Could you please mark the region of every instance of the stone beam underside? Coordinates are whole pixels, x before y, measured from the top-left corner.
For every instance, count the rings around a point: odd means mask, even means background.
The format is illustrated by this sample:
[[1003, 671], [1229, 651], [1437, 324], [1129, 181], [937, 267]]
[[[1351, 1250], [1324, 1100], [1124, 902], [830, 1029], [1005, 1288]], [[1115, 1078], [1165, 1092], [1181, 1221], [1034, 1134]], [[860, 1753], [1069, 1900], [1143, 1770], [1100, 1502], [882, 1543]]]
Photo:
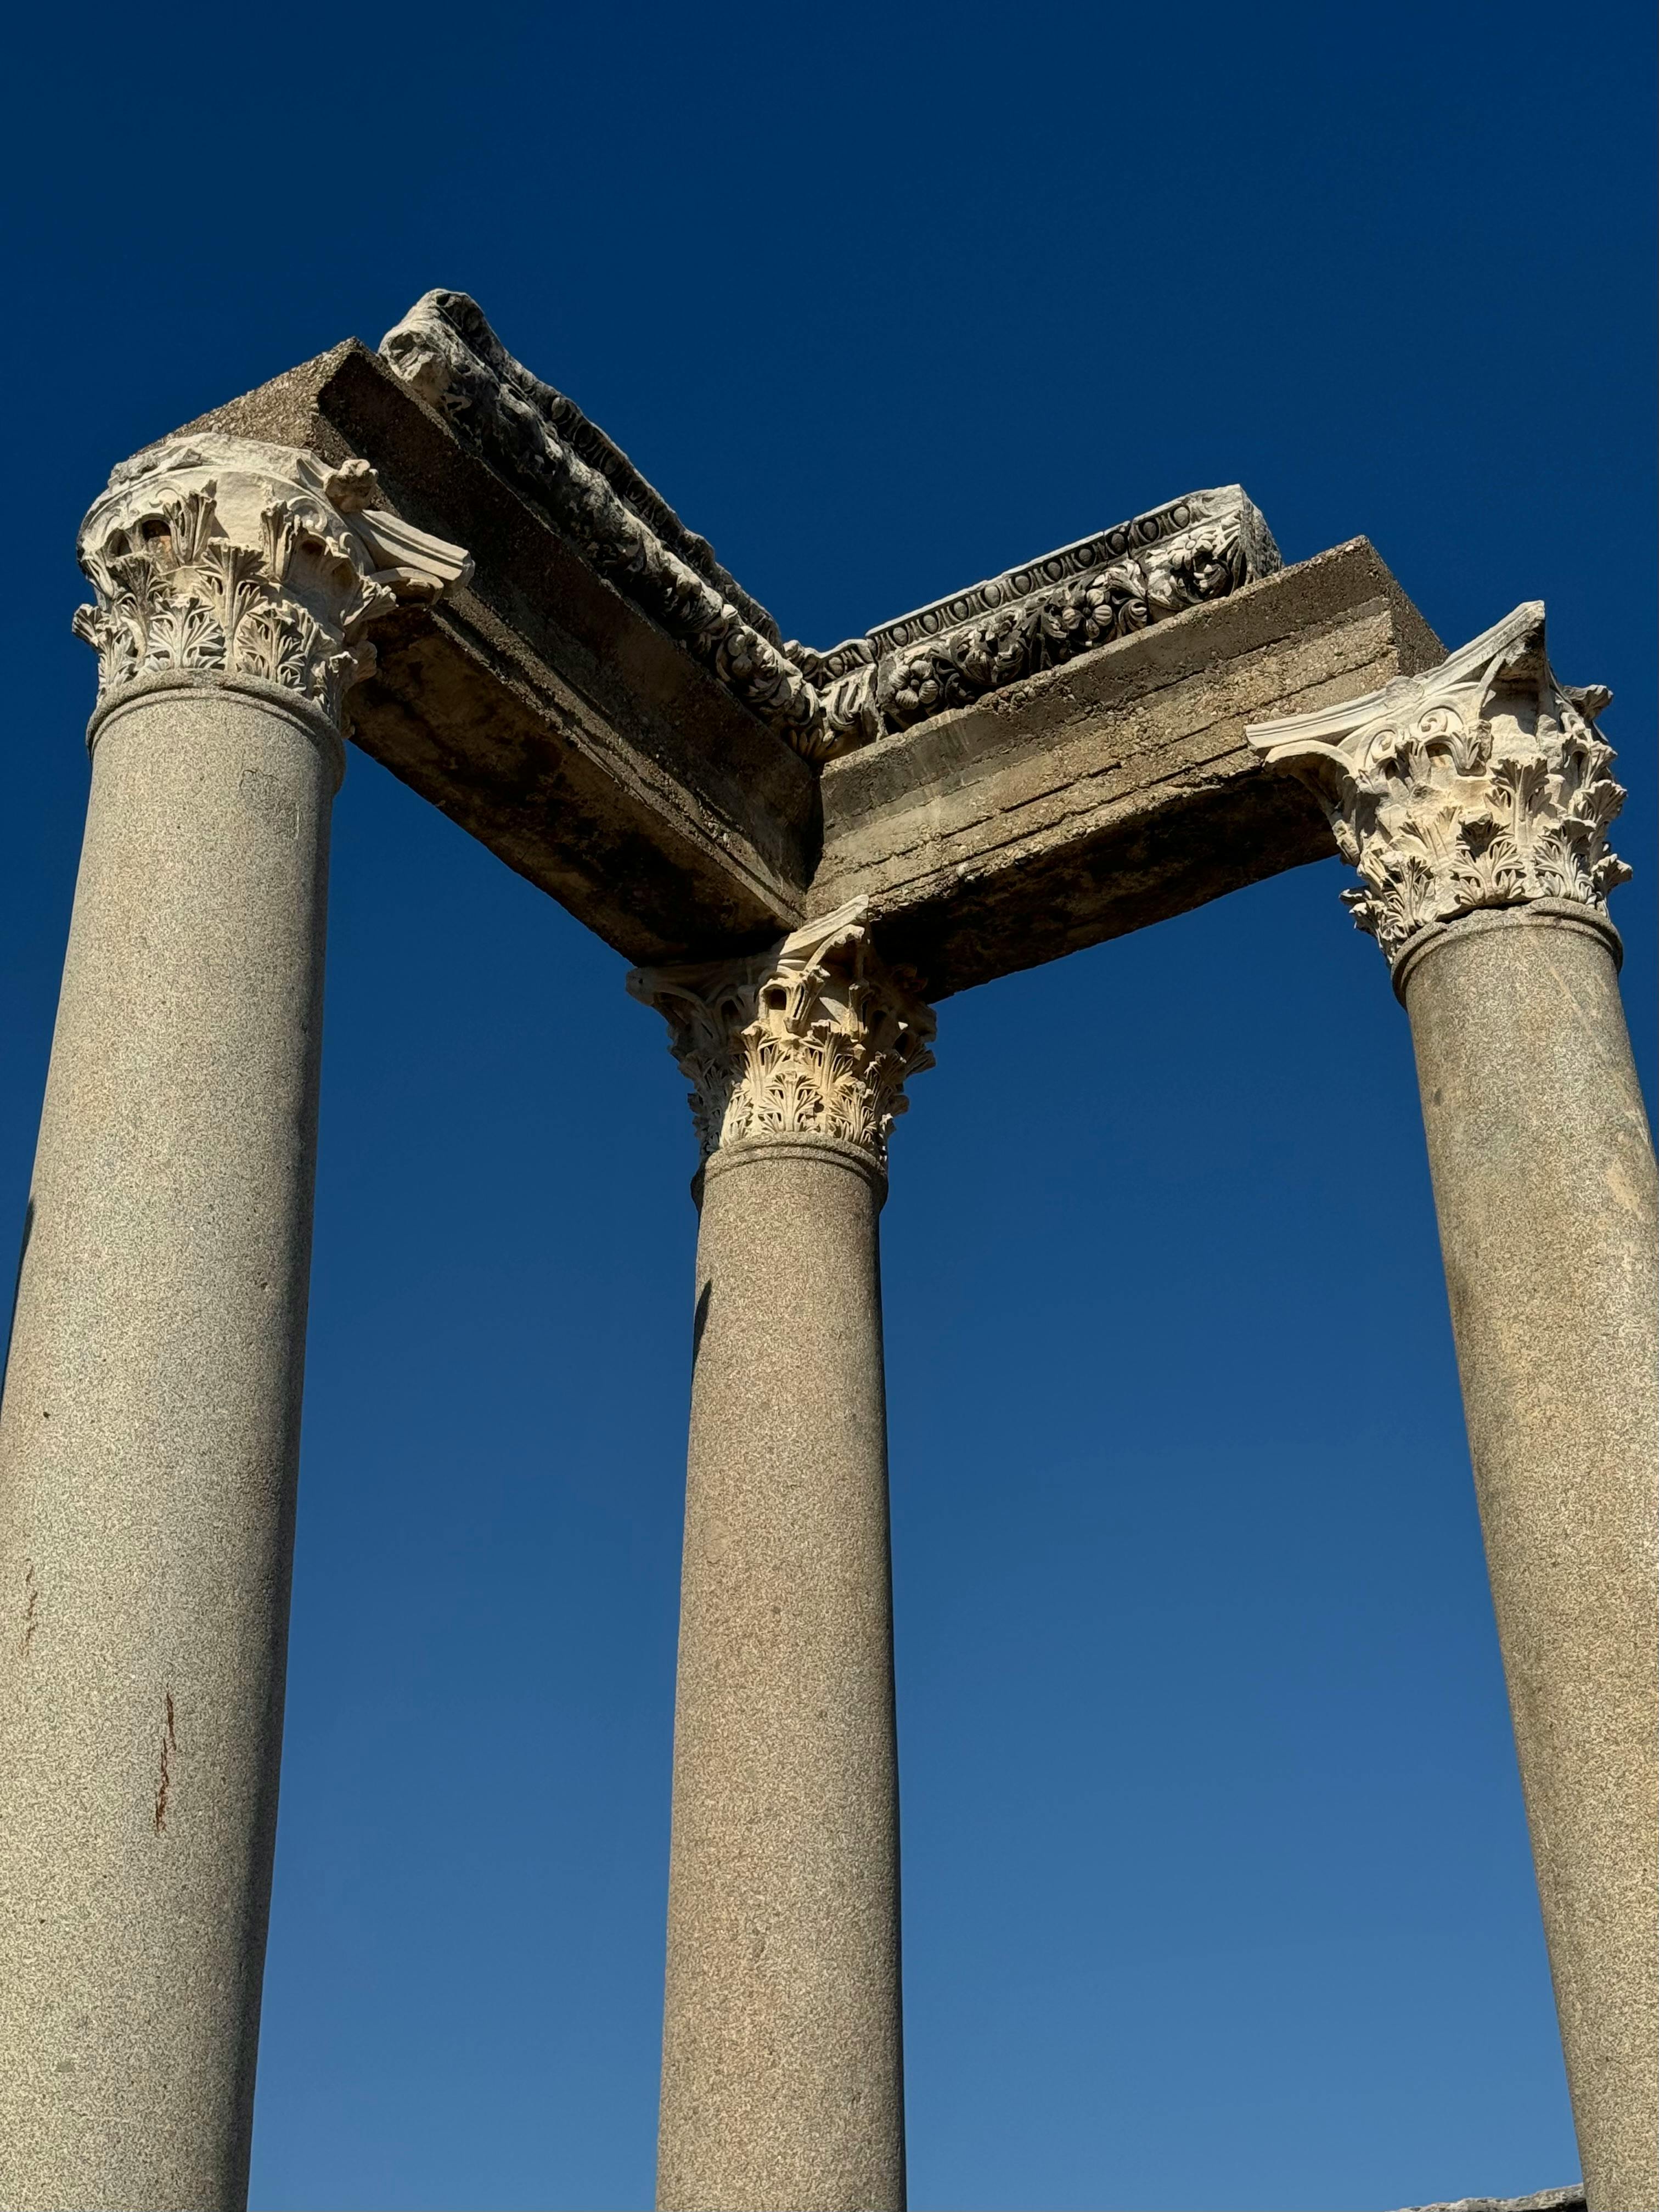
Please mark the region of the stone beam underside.
[[1362, 538], [981, 700], [830, 763], [823, 772], [824, 848], [808, 902], [814, 915], [863, 895], [888, 957], [916, 968], [933, 1000], [1181, 913], [1276, 872], [1332, 856], [1330, 827], [1306, 787], [1259, 774], [1244, 737], [1245, 723], [1308, 707], [1342, 701], [1441, 661], [1444, 649], [1370, 544]]
[[594, 425], [505, 353], [471, 301], [432, 294], [374, 354], [352, 341], [191, 425], [371, 463], [385, 501], [408, 521], [468, 550], [474, 576], [434, 606], [408, 605], [377, 627], [378, 666], [350, 697], [355, 741], [634, 962], [717, 957], [754, 949], [853, 898], [866, 897], [886, 956], [914, 968], [933, 999], [1146, 925], [1329, 852], [1329, 830], [1303, 786], [1263, 772], [1243, 726], [1348, 698], [1440, 660], [1440, 644], [1365, 540], [1285, 570], [1263, 520], [1237, 487], [1194, 494], [823, 653], [791, 642]]
[[433, 607], [408, 607], [376, 628], [377, 669], [351, 696], [351, 734], [358, 744], [634, 962], [672, 958], [703, 945], [757, 948], [799, 923], [819, 848], [818, 775], [585, 560], [576, 548], [362, 345], [352, 341], [186, 427], [308, 447], [326, 460], [368, 459], [388, 500], [407, 520], [435, 532], [440, 515], [477, 563], [471, 583]]

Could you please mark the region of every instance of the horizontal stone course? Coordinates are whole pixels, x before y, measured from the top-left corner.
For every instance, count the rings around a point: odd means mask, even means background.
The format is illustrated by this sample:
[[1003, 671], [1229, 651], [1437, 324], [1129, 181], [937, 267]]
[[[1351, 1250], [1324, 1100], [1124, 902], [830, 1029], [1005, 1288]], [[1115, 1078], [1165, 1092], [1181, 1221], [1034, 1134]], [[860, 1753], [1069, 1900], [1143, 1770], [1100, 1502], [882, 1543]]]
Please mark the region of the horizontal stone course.
[[1329, 857], [1329, 829], [1308, 793], [1259, 775], [1243, 732], [1272, 700], [1314, 707], [1435, 662], [1442, 648], [1371, 547], [1361, 539], [1199, 609], [829, 765], [823, 772], [824, 850], [809, 895], [809, 912], [866, 896], [890, 956], [917, 969], [934, 999], [1165, 917], [1285, 868]]

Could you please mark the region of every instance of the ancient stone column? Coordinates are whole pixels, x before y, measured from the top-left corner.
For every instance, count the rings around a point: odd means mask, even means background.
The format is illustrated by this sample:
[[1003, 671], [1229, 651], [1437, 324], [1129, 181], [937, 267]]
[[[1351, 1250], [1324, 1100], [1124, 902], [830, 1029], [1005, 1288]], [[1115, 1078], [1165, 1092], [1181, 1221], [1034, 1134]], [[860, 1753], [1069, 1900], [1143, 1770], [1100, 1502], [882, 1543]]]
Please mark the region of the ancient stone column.
[[1623, 800], [1595, 721], [1609, 695], [1559, 684], [1546, 659], [1543, 606], [1530, 603], [1429, 672], [1342, 707], [1256, 727], [1250, 740], [1313, 785], [1364, 887], [1344, 896], [1388, 956], [1412, 1025], [1471, 1452], [1590, 2212], [1650, 2212], [1659, 2202], [1659, 1291], [1656, 1167], [1615, 978], [1620, 943], [1605, 912], [1606, 893], [1630, 872], [1607, 848], [1606, 829]]
[[888, 1135], [907, 1078], [931, 1064], [932, 1015], [875, 957], [860, 901], [747, 961], [635, 972], [629, 988], [669, 1018], [703, 1148], [675, 1752], [658, 2203], [684, 2212], [881, 2212], [904, 2203], [896, 1785], [884, 1376], [878, 1244]]
[[374, 478], [362, 463], [332, 472], [304, 453], [210, 435], [170, 441], [119, 468], [83, 525], [79, 555], [97, 596], [76, 624], [100, 656], [88, 814], [28, 1212], [0, 1428], [0, 2202], [15, 2212], [91, 2208], [198, 2212], [245, 2203], [259, 2001], [276, 1814], [314, 1158], [329, 812], [343, 767], [343, 696], [373, 662], [364, 625], [402, 596], [429, 595], [465, 573], [465, 557], [377, 508]]

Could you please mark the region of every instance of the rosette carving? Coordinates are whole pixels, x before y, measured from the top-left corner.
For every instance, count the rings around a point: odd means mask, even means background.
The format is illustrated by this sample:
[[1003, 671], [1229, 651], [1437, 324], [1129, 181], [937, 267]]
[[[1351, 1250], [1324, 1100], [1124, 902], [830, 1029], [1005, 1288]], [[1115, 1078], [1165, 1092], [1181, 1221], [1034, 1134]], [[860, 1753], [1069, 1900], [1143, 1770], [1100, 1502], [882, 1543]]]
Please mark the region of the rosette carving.
[[850, 1142], [884, 1164], [891, 1123], [908, 1105], [902, 1089], [908, 1078], [933, 1066], [933, 1016], [902, 975], [881, 963], [870, 943], [866, 901], [858, 900], [792, 934], [767, 952], [735, 961], [631, 970], [627, 985], [632, 995], [663, 1012], [672, 1031], [672, 1053], [693, 1086], [690, 1099], [702, 1159], [725, 1146], [763, 1135], [816, 1134]]
[[471, 574], [471, 561], [460, 549], [413, 528], [382, 506], [374, 471], [362, 460], [333, 470], [303, 451], [207, 434], [167, 440], [118, 467], [83, 522], [76, 551], [97, 599], [75, 614], [74, 631], [98, 652], [100, 702], [143, 676], [177, 672], [202, 678], [256, 677], [295, 694], [340, 724], [346, 690], [374, 668], [374, 648], [365, 635], [368, 624], [404, 599], [430, 599]]
[[1560, 685], [1547, 659], [1543, 603], [1527, 603], [1426, 674], [1394, 679], [1380, 691], [1346, 704], [1249, 727], [1248, 739], [1268, 761], [1309, 782], [1326, 808], [1341, 857], [1359, 872], [1363, 887], [1343, 892], [1358, 927], [1375, 937], [1394, 966], [1424, 931], [1473, 911], [1550, 899], [1605, 911], [1607, 895], [1632, 872], [1607, 846], [1607, 831], [1626, 795], [1607, 772], [1614, 756], [1595, 725], [1612, 696], [1605, 688]]

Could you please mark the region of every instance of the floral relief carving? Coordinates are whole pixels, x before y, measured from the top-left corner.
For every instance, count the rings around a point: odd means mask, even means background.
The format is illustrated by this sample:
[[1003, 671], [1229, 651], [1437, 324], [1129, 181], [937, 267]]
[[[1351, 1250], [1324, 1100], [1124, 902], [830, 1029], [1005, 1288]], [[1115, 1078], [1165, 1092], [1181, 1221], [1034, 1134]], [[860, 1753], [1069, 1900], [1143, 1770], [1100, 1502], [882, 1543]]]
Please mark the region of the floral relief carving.
[[902, 1088], [908, 1078], [933, 1066], [933, 1016], [902, 975], [882, 963], [871, 945], [865, 900], [858, 900], [792, 934], [767, 952], [736, 961], [634, 969], [627, 980], [630, 994], [664, 1013], [673, 1034], [670, 1050], [693, 1085], [690, 1101], [702, 1159], [726, 1146], [763, 1135], [817, 1134], [850, 1142], [884, 1164], [892, 1121], [908, 1107]]
[[878, 703], [887, 726], [902, 727], [995, 690], [1192, 606], [1222, 598], [1266, 569], [1254, 563], [1242, 511], [1221, 522], [1179, 532], [1140, 558], [1133, 556], [1096, 567], [964, 626], [919, 649], [904, 648], [884, 659], [878, 685]]
[[308, 453], [208, 434], [167, 441], [119, 467], [82, 526], [77, 552], [96, 599], [75, 615], [74, 631], [98, 652], [100, 702], [141, 677], [168, 673], [258, 677], [319, 708], [338, 726], [347, 689], [373, 669], [374, 652], [367, 625], [404, 599], [430, 599], [470, 576], [472, 563], [461, 550], [414, 529], [381, 506], [374, 472], [361, 460], [331, 470]]
[[1374, 936], [1394, 964], [1425, 930], [1475, 910], [1557, 899], [1605, 912], [1607, 896], [1632, 872], [1607, 846], [1607, 831], [1626, 795], [1607, 772], [1614, 756], [1595, 726], [1612, 696], [1604, 687], [1561, 686], [1547, 659], [1544, 605], [1528, 602], [1425, 675], [1395, 679], [1380, 691], [1345, 705], [1250, 727], [1250, 744], [1311, 786], [1325, 806], [1340, 855], [1360, 873], [1362, 887], [1343, 892], [1358, 927]]
[[823, 724], [817, 693], [801, 671], [781, 649], [776, 626], [611, 443], [569, 400], [535, 378], [503, 349], [476, 304], [464, 294], [428, 293], [382, 342], [381, 351], [396, 374], [450, 418], [461, 435], [525, 486], [592, 565], [690, 651], [741, 701], [809, 758], [823, 757]]
[[823, 652], [782, 638], [776, 623], [573, 402], [536, 378], [504, 349], [475, 302], [461, 293], [432, 292], [384, 339], [380, 350], [395, 374], [525, 490], [610, 581], [684, 646], [738, 699], [807, 759], [820, 763], [1043, 670], [1279, 569], [1280, 558], [1264, 520], [1237, 485], [1194, 493]]

